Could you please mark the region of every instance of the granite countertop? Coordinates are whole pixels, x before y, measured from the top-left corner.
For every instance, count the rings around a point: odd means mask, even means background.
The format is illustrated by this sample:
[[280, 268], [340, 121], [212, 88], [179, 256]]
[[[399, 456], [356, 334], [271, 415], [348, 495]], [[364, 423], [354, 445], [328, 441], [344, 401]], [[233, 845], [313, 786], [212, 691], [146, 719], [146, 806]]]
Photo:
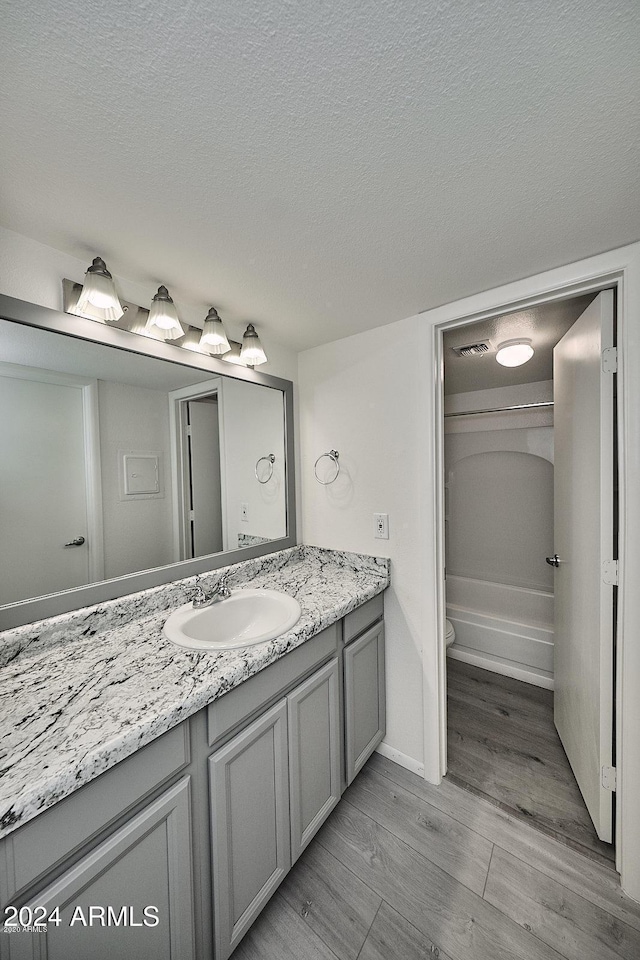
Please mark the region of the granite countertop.
[[[6, 835], [276, 660], [386, 588], [389, 583], [389, 560], [304, 546], [300, 546], [42, 621], [0, 633], [0, 697], [5, 707], [0, 724], [0, 837]], [[230, 588], [245, 586], [279, 589], [297, 598], [303, 611], [295, 628], [275, 639], [253, 647], [223, 652], [201, 652], [178, 648], [162, 636], [162, 626], [169, 612], [187, 601], [189, 591], [197, 581], [205, 587], [215, 582], [223, 571], [228, 571]]]

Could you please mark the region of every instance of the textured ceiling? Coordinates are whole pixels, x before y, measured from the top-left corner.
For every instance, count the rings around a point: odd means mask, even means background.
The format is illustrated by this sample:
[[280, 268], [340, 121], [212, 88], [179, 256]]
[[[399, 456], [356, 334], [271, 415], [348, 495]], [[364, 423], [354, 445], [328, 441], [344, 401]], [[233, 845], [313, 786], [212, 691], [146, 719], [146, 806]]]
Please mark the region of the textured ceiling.
[[[553, 376], [553, 348], [593, 300], [594, 294], [587, 295], [540, 305], [529, 309], [485, 320], [444, 333], [445, 395], [551, 380]], [[523, 365], [512, 368], [502, 366], [494, 360], [498, 346], [505, 341], [520, 338], [530, 339], [534, 352], [533, 357]], [[486, 354], [467, 357], [459, 357], [452, 348], [488, 340], [491, 350]]]
[[35, 0], [0, 0], [3, 91], [1, 112], [2, 224], [88, 261], [99, 252], [118, 275], [149, 284], [166, 283], [177, 301], [217, 306], [224, 318], [256, 321], [262, 334], [300, 349], [399, 319], [454, 299], [640, 238], [639, 93], [640, 6], [636, 0], [372, 0], [296, 2], [292, 0]]

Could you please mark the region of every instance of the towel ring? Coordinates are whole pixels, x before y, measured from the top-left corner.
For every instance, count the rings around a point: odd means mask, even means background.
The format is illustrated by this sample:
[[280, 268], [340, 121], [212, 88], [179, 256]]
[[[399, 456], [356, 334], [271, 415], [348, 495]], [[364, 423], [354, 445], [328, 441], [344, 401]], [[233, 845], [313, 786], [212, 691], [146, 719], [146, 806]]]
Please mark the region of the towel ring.
[[[314, 473], [317, 481], [323, 485], [328, 485], [334, 482], [337, 478], [340, 472], [339, 458], [339, 454], [337, 450], [332, 450], [319, 456], [315, 462], [314, 467]], [[319, 461], [326, 457], [332, 460], [335, 466], [335, 474], [330, 480], [322, 480], [318, 475], [317, 468]]]
[[[274, 454], [269, 454], [268, 456], [264, 456], [258, 459], [254, 468], [255, 476], [259, 483], [265, 484], [273, 477], [273, 465], [276, 459]], [[259, 463], [266, 460], [269, 464], [269, 474], [265, 479], [261, 479], [258, 472]]]

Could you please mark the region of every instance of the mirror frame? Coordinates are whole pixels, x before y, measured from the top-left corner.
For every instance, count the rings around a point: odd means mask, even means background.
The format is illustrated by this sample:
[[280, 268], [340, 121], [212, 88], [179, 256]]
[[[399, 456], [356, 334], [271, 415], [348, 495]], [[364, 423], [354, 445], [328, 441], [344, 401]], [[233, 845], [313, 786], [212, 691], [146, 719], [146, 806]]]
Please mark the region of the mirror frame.
[[9, 629], [134, 593], [295, 546], [297, 542], [296, 523], [293, 382], [181, 348], [168, 342], [149, 339], [141, 335], [0, 294], [0, 319], [17, 323], [194, 368], [203, 372], [275, 388], [283, 391], [286, 464], [285, 482], [287, 535], [269, 542], [183, 561], [77, 587], [67, 590], [0, 606], [0, 630]]

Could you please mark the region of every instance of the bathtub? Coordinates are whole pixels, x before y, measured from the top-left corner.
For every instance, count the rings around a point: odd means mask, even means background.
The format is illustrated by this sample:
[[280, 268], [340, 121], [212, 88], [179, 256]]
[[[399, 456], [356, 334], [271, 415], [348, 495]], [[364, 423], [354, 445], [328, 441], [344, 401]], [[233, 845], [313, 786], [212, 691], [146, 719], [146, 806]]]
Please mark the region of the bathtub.
[[456, 576], [448, 576], [446, 580], [446, 615], [453, 625], [456, 633], [455, 643], [446, 651], [450, 657], [472, 663], [490, 670], [553, 690], [553, 593], [539, 590]]

